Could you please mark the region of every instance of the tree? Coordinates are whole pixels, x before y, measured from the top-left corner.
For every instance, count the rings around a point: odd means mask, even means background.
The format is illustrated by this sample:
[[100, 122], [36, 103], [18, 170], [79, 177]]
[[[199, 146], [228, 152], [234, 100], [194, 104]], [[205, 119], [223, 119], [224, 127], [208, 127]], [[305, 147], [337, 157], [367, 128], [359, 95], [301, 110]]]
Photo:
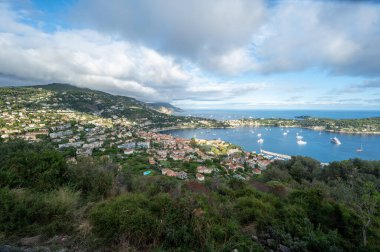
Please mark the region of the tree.
[[356, 187], [356, 192], [352, 192], [352, 199], [351, 204], [353, 208], [357, 211], [358, 217], [360, 221], [362, 226], [362, 230], [363, 246], [366, 247], [367, 245], [367, 233], [368, 229], [372, 226], [376, 217], [376, 213], [380, 210], [380, 193], [376, 189], [374, 183], [368, 182], [363, 185], [365, 186]]

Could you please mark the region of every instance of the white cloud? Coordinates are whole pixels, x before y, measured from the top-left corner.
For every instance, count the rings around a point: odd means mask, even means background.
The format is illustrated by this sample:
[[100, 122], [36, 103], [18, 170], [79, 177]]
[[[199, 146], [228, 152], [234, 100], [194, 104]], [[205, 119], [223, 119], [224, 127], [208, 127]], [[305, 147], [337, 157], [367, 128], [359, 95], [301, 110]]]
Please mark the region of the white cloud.
[[256, 66], [256, 71], [269, 73], [301, 70], [316, 67], [338, 74], [372, 76], [380, 75], [380, 50], [378, 46], [380, 42], [380, 5], [366, 2], [336, 1], [281, 1], [272, 11], [270, 20], [253, 39], [256, 46], [255, 55], [260, 60], [260, 64]]
[[[227, 98], [236, 93], [237, 84], [220, 82], [204, 77], [197, 67], [189, 62], [184, 61], [178, 62], [172, 56], [162, 54], [145, 46], [129, 42], [91, 30], [82, 29], [70, 30], [60, 30], [50, 33], [45, 32], [19, 21], [21, 14], [10, 10], [6, 5], [0, 4], [1, 17], [0, 32], [0, 75], [4, 81], [12, 78], [19, 79], [21, 84], [30, 83], [38, 83], [61, 82], [70, 83], [114, 93], [127, 95], [150, 101], [161, 100], [167, 101], [193, 98], [206, 100], [220, 98]], [[257, 90], [257, 84], [249, 84], [251, 91]], [[243, 89], [247, 84], [240, 85]]]
[[146, 0], [133, 1], [119, 0], [106, 1], [100, 0], [81, 0], [72, 13], [72, 17], [75, 21], [94, 28], [114, 34], [118, 34], [129, 40], [142, 42], [146, 45], [177, 56], [184, 57], [209, 70], [233, 74], [248, 70], [250, 63], [249, 55], [245, 52], [245, 47], [250, 44], [252, 35], [264, 22], [267, 10], [264, 0], [196, 0], [192, 1], [182, 0], [158, 0], [154, 1]]
[[209, 71], [226, 74], [235, 75], [249, 71], [269, 73], [296, 71], [317, 67], [335, 74], [373, 76], [380, 76], [380, 5], [364, 1], [296, 1], [288, 0], [275, 2], [271, 6], [262, 1], [238, 0], [201, 0], [191, 1], [181, 0], [177, 1], [165, 0], [152, 1], [146, 0], [136, 1], [116, 0], [111, 1], [93, 0], [81, 0], [73, 12], [75, 20], [104, 31], [120, 35], [127, 39], [141, 42], [160, 51], [182, 58], [183, 57]]
[[[293, 103], [285, 96], [294, 96], [294, 89], [290, 91], [291, 81], [279, 81], [282, 75], [274, 76], [274, 83], [264, 73], [301, 72], [308, 69], [317, 69], [317, 73], [305, 74], [303, 80], [295, 79], [318, 92], [323, 83], [309, 82], [307, 78], [317, 74], [331, 73], [336, 74], [371, 80], [380, 75], [380, 5], [366, 2], [339, 1], [274, 1], [268, 6], [265, 1], [235, 0], [197, 0], [193, 1], [149, 0], [134, 1], [122, 0], [78, 0], [78, 4], [72, 7], [70, 17], [74, 23], [53, 30], [54, 21], [47, 30], [43, 23], [33, 19], [34, 11], [9, 9], [13, 2], [0, 0], [0, 77], [4, 85], [18, 80], [21, 84], [32, 83], [67, 82], [114, 93], [127, 95], [149, 101], [172, 101], [192, 108], [192, 103], [229, 107], [229, 103], [234, 106], [275, 104], [280, 105]], [[294, 105], [311, 104], [315, 95], [309, 92], [308, 96], [294, 101]], [[300, 83], [294, 83], [297, 90], [303, 89]], [[341, 83], [335, 87], [345, 86]]]

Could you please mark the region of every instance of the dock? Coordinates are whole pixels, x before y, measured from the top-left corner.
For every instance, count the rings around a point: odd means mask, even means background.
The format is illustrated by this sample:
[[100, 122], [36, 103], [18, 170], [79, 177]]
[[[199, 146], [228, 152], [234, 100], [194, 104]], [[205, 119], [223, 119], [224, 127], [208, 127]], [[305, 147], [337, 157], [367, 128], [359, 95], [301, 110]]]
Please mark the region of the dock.
[[292, 156], [276, 153], [272, 152], [263, 150], [259, 151], [262, 153], [260, 154], [263, 154], [271, 156], [276, 157], [287, 160], [292, 158], [290, 157]]

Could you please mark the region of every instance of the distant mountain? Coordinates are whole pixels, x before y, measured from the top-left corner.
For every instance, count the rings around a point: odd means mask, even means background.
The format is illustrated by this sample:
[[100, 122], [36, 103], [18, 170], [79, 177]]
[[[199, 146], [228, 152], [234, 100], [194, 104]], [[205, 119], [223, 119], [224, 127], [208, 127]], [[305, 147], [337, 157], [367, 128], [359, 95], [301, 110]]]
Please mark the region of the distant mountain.
[[25, 88], [32, 88], [48, 90], [53, 92], [53, 95], [48, 103], [53, 103], [56, 107], [63, 108], [67, 108], [82, 112], [91, 113], [105, 117], [124, 116], [132, 119], [145, 118], [150, 119], [153, 117], [166, 117], [162, 114], [171, 114], [179, 109], [168, 103], [146, 103], [127, 96], [113, 95], [105, 92], [74, 86], [69, 84], [55, 83], [51, 83], [53, 84], [43, 85], [29, 86]]
[[168, 114], [172, 114], [176, 112], [182, 112], [183, 110], [177, 107], [176, 107], [169, 103], [161, 102], [157, 102], [155, 103], [147, 103], [147, 105], [151, 108], [156, 110], [162, 113]]

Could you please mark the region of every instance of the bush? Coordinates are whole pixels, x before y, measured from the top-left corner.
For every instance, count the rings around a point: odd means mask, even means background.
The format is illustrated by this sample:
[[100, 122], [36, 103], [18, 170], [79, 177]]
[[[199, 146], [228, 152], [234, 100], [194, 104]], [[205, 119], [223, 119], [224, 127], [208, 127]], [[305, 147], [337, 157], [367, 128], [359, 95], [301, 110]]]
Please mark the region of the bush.
[[91, 158], [83, 158], [78, 160], [78, 163], [69, 167], [68, 178], [69, 176], [69, 185], [76, 191], [80, 191], [83, 197], [89, 200], [98, 200], [106, 197], [111, 195], [114, 188], [115, 181], [114, 180], [117, 166], [107, 161], [105, 162], [97, 161]]
[[68, 232], [72, 231], [74, 214], [79, 198], [78, 194], [66, 188], [62, 188], [58, 190], [47, 193], [37, 192], [26, 189], [10, 189], [4, 188], [0, 190], [0, 231], [8, 234], [17, 233], [30, 235], [40, 233], [54, 234], [58, 232]]
[[157, 196], [153, 199], [149, 199], [145, 194], [126, 194], [116, 198], [99, 204], [92, 209], [90, 215], [90, 220], [94, 227], [94, 232], [104, 239], [110, 241], [117, 241], [122, 237], [127, 237], [132, 244], [139, 247], [154, 243], [158, 239], [161, 234], [162, 221], [162, 216], [166, 209], [169, 201], [167, 197], [162, 195]]
[[66, 162], [62, 154], [46, 144], [33, 144], [18, 140], [0, 144], [0, 187], [21, 188], [19, 187], [32, 188], [42, 191], [48, 191], [57, 188], [67, 182], [68, 177]]

